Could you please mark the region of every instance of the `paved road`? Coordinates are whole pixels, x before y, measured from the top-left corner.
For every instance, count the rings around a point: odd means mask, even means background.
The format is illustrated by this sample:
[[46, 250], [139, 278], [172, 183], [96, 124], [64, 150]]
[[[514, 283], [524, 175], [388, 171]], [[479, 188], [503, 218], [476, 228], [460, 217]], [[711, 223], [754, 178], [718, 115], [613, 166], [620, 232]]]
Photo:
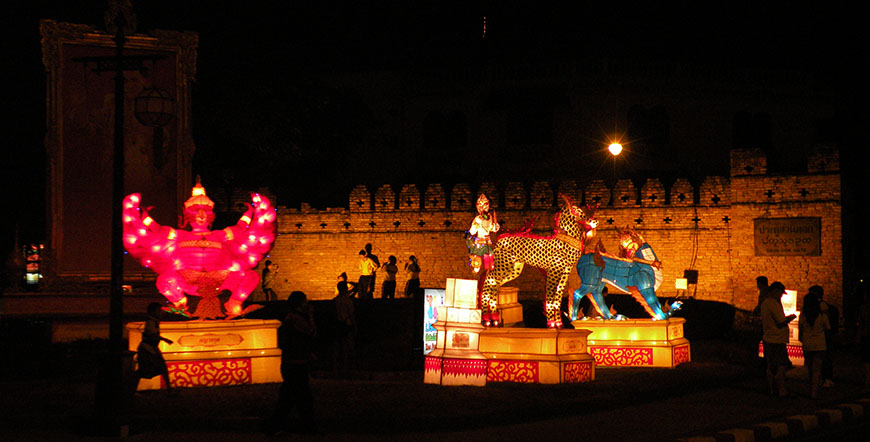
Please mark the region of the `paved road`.
[[[856, 367], [839, 366], [837, 385], [823, 390], [820, 401], [808, 399], [801, 368], [790, 372], [789, 386], [796, 395], [786, 399], [770, 398], [756, 368], [719, 363], [694, 362], [672, 369], [599, 369], [595, 382], [569, 385], [492, 384], [485, 387], [445, 387], [422, 384], [422, 372], [359, 372], [340, 378], [327, 373], [315, 373], [313, 384], [317, 401], [318, 433], [300, 439], [337, 441], [414, 440], [513, 440], [668, 441], [691, 437], [712, 436], [721, 431], [808, 413], [860, 398]], [[145, 391], [135, 396], [128, 441], [276, 440], [257, 431], [261, 418], [269, 414], [277, 394], [277, 384], [188, 389], [175, 398], [161, 391]], [[0, 382], [0, 440], [23, 440], [108, 440], [94, 435], [93, 385], [83, 378]], [[296, 434], [276, 438], [299, 438]]]

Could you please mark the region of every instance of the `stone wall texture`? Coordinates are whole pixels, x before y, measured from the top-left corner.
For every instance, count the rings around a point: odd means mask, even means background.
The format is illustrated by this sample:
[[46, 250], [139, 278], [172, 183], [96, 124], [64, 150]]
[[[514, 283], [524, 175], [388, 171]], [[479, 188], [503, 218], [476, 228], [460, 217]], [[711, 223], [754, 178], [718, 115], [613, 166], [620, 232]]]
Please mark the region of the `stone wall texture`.
[[[338, 274], [346, 271], [352, 281], [358, 279], [358, 252], [369, 242], [383, 264], [391, 254], [399, 258], [398, 292], [400, 297], [407, 278], [402, 266], [412, 254], [420, 260], [422, 287], [444, 287], [446, 278], [471, 278], [464, 237], [475, 214], [473, 203], [481, 190], [488, 195], [504, 229], [518, 229], [531, 220], [536, 234], [550, 234], [563, 192], [579, 203], [598, 204], [599, 234], [608, 250], [617, 250], [617, 228], [631, 226], [642, 234], [663, 263], [664, 280], [658, 292], [659, 296], [676, 296], [675, 281], [687, 270], [698, 270], [698, 284], [689, 286], [688, 295], [698, 299], [724, 302], [746, 310], [754, 308], [757, 298], [755, 278], [761, 274], [803, 294], [814, 284], [824, 286], [827, 300], [842, 307], [843, 252], [839, 163], [837, 150], [820, 150], [810, 157], [806, 174], [788, 175], [768, 175], [764, 153], [754, 150], [736, 150], [731, 153], [731, 177], [707, 177], [697, 188], [685, 179], [679, 179], [667, 186], [652, 178], [637, 189], [629, 180], [619, 180], [613, 188], [598, 179], [583, 187], [574, 182], [484, 183], [473, 191], [467, 183], [447, 187], [434, 183], [422, 189], [410, 184], [395, 189], [387, 185], [372, 189], [359, 185], [350, 192], [347, 208], [312, 209], [305, 205], [298, 209], [279, 207], [279, 236], [269, 258], [280, 265], [279, 295], [287, 296], [291, 290], [302, 290], [312, 299], [331, 299]], [[818, 217], [821, 221], [821, 256], [756, 256], [754, 245], [754, 219], [787, 217]], [[527, 267], [519, 278], [508, 285], [520, 287], [521, 299], [543, 298], [544, 276], [536, 269]], [[375, 296], [380, 297], [383, 276], [378, 274]], [[569, 281], [569, 294], [580, 284], [576, 276]]]

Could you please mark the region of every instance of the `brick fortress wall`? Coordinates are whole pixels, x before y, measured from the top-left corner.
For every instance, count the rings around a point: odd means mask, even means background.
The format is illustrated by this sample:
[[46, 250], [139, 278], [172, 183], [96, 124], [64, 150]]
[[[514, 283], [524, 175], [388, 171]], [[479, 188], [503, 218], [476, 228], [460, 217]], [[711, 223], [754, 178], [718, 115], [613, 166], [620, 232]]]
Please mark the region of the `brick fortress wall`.
[[[447, 190], [437, 183], [422, 189], [406, 184], [397, 192], [387, 184], [372, 192], [365, 186], [357, 186], [350, 194], [348, 208], [312, 209], [304, 204], [298, 209], [279, 207], [279, 236], [269, 258], [280, 266], [278, 292], [285, 298], [291, 290], [302, 290], [312, 299], [331, 299], [338, 273], [347, 272], [352, 281], [358, 278], [358, 252], [369, 242], [383, 264], [393, 254], [399, 261], [398, 296], [408, 277], [402, 269], [410, 254], [420, 259], [422, 287], [443, 287], [446, 277], [471, 278], [464, 235], [476, 213], [474, 204], [479, 193], [487, 194], [504, 230], [521, 228], [527, 220], [534, 220], [534, 233], [551, 235], [560, 192], [571, 196], [576, 203], [600, 204], [596, 216], [600, 221], [599, 234], [609, 251], [617, 250], [617, 227], [631, 226], [642, 233], [663, 263], [664, 282], [658, 292], [660, 296], [676, 296], [675, 281], [687, 269], [698, 270], [698, 283], [689, 287], [688, 294], [698, 299], [725, 302], [742, 309], [754, 309], [757, 297], [755, 276], [764, 275], [804, 294], [810, 285], [819, 284], [825, 288], [827, 301], [842, 306], [842, 271], [843, 267], [840, 180], [837, 150], [819, 149], [810, 156], [806, 175], [768, 175], [764, 153], [756, 150], [734, 150], [731, 155], [731, 177], [707, 177], [697, 189], [686, 179], [677, 179], [668, 189], [657, 179], [648, 180], [639, 190], [630, 180], [620, 180], [611, 188], [599, 179], [582, 188], [570, 180], [556, 185], [538, 181], [529, 187], [514, 181], [500, 187], [486, 182], [474, 191], [464, 183]], [[821, 256], [756, 256], [754, 245], [754, 218], [817, 217], [821, 219]], [[527, 267], [520, 278], [509, 284], [520, 287], [521, 299], [543, 299], [544, 277], [539, 270]], [[569, 294], [580, 284], [576, 274], [569, 282]], [[383, 275], [378, 274], [375, 296], [379, 297]]]

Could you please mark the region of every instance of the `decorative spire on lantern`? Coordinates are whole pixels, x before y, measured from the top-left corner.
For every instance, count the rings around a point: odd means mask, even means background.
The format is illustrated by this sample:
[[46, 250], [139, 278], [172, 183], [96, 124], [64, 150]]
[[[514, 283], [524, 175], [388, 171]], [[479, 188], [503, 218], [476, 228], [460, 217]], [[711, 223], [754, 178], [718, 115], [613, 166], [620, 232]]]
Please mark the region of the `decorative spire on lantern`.
[[489, 206], [489, 201], [485, 194], [481, 193], [478, 199], [477, 200], [476, 205], [478, 212], [483, 212], [488, 210]]
[[207, 197], [205, 189], [201, 184], [200, 176], [197, 176], [196, 181], [196, 185], [192, 188], [191, 197], [185, 201], [184, 205], [185, 209], [189, 208], [189, 207], [198, 205], [202, 206], [206, 206], [210, 208], [214, 208], [214, 202]]

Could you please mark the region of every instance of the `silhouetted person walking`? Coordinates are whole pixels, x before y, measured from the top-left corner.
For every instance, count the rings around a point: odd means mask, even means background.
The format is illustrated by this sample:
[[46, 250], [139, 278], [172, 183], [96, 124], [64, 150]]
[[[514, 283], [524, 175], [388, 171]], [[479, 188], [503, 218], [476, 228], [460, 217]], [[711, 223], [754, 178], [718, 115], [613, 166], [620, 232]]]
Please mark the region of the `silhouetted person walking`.
[[794, 313], [786, 317], [780, 300], [785, 291], [784, 285], [779, 282], [773, 282], [767, 290], [765, 298], [761, 305], [760, 313], [762, 322], [763, 332], [762, 340], [763, 344], [764, 358], [767, 363], [767, 369], [766, 373], [770, 394], [784, 397], [788, 395], [785, 385], [785, 373], [790, 363], [787, 352], [787, 346], [789, 334], [788, 324], [797, 317]]
[[168, 368], [165, 360], [159, 348], [159, 343], [163, 341], [171, 345], [173, 341], [160, 335], [160, 316], [162, 311], [162, 307], [160, 303], [154, 302], [149, 304], [147, 310], [149, 317], [146, 322], [141, 341], [137, 348], [138, 360], [138, 367], [135, 373], [138, 379], [149, 379], [160, 374], [168, 390], [174, 392], [168, 373]]
[[836, 349], [838, 341], [839, 321], [839, 309], [835, 306], [824, 301], [824, 291], [822, 287], [818, 285], [811, 286], [809, 291], [817, 296], [821, 312], [827, 319], [829, 326], [825, 333], [826, 349], [822, 360], [821, 375], [821, 382], [823, 387], [831, 387], [834, 385], [833, 380], [833, 353]]
[[826, 334], [830, 327], [827, 317], [821, 311], [819, 295], [811, 290], [804, 298], [802, 308], [803, 310], [799, 320], [799, 338], [801, 342], [809, 379], [811, 397], [816, 400], [822, 374], [822, 366], [826, 351]]
[[278, 401], [273, 415], [268, 423], [267, 431], [272, 434], [277, 434], [283, 431], [291, 411], [295, 407], [300, 419], [299, 431], [309, 433], [314, 431], [313, 409], [314, 401], [310, 387], [309, 368], [313, 339], [316, 334], [316, 327], [311, 306], [308, 304], [306, 294], [295, 290], [288, 298], [290, 311], [283, 320], [278, 332], [279, 347], [282, 351], [281, 360], [281, 373], [283, 381], [280, 388]]

